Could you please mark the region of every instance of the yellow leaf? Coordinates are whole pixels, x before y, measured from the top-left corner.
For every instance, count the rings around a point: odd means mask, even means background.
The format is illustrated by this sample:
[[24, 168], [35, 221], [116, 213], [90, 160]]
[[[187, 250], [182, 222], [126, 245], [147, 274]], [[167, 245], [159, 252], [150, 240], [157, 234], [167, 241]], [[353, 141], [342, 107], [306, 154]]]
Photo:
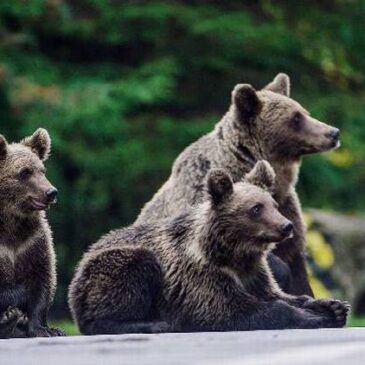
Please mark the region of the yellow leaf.
[[310, 285], [313, 291], [315, 299], [316, 298], [328, 298], [332, 297], [332, 295], [330, 291], [315, 277], [312, 275], [311, 274], [309, 278], [310, 280]]
[[334, 254], [331, 247], [325, 240], [323, 236], [320, 232], [312, 230], [307, 231], [307, 245], [308, 251], [317, 265], [323, 269], [327, 269], [331, 268], [334, 264], [335, 260]]

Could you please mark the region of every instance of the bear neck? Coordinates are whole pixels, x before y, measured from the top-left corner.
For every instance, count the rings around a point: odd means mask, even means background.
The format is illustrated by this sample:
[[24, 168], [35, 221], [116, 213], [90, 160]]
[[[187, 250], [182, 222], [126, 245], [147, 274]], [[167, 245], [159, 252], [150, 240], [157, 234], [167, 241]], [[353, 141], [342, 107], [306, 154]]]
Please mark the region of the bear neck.
[[17, 214], [7, 213], [3, 210], [0, 214], [0, 245], [6, 245], [12, 247], [17, 247], [26, 242], [29, 238], [33, 236], [39, 227], [41, 223], [43, 212], [33, 212], [28, 215], [21, 215]]
[[271, 163], [276, 175], [275, 182], [275, 187], [273, 196], [276, 201], [280, 204], [284, 203], [286, 199], [293, 191], [297, 183], [298, 177], [301, 161], [287, 161], [285, 162], [275, 161]]
[[214, 131], [217, 135], [217, 138], [222, 148], [228, 153], [227, 155], [234, 159], [237, 166], [244, 168], [244, 173], [252, 169], [258, 160], [266, 159], [264, 151], [260, 144], [258, 139], [255, 133], [255, 129], [252, 123], [239, 121], [235, 115], [233, 108], [231, 108], [216, 126]]
[[274, 196], [280, 203], [285, 200], [295, 186], [297, 182], [301, 159], [300, 157], [290, 158], [282, 158], [272, 155], [265, 147], [260, 138], [260, 134], [255, 126], [256, 124], [249, 121], [240, 121], [235, 117], [234, 110], [231, 108], [223, 118], [216, 126], [214, 133], [216, 133], [220, 145], [224, 152], [225, 156], [229, 156], [225, 162], [225, 166], [235, 182], [239, 181], [247, 173], [252, 169], [258, 160], [267, 160], [272, 166], [276, 174], [276, 182], [274, 192]]

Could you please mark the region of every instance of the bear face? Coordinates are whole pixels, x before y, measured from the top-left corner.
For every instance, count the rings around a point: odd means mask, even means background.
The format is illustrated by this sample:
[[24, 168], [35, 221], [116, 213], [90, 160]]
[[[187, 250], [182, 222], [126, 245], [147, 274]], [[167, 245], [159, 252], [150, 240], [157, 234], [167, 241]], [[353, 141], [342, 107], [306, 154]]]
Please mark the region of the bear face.
[[[278, 74], [274, 80], [262, 90], [257, 92], [251, 85], [245, 84], [237, 85], [232, 92], [232, 99], [233, 111], [238, 121], [242, 124], [243, 128], [255, 129], [260, 144], [265, 156], [270, 162], [279, 161], [297, 160], [303, 155], [321, 152], [339, 147], [339, 130], [333, 127], [321, 122], [310, 116], [309, 112], [298, 103], [290, 98], [290, 84], [289, 77], [284, 74]], [[245, 129], [243, 134], [248, 135]]]
[[4, 208], [2, 214], [10, 214], [14, 216], [21, 216], [25, 215], [48, 208], [50, 204], [56, 202], [57, 190], [48, 180], [45, 175], [45, 168], [43, 162], [48, 158], [50, 151], [51, 143], [49, 135], [47, 131], [43, 129], [38, 129], [33, 135], [24, 139], [19, 143], [15, 143], [9, 144], [3, 136], [0, 136], [0, 202]]
[[207, 189], [210, 200], [210, 214], [208, 222], [212, 222], [207, 228], [209, 236], [213, 235], [215, 238], [211, 242], [219, 241], [219, 248], [215, 247], [219, 255], [226, 258], [226, 262], [231, 261], [233, 256], [241, 256], [250, 252], [261, 253], [271, 247], [273, 243], [277, 243], [291, 236], [293, 229], [293, 224], [279, 212], [277, 202], [273, 199], [272, 194], [275, 182], [275, 174], [269, 163], [265, 161], [259, 161], [251, 171], [245, 175], [244, 180], [234, 184], [229, 174], [222, 169], [212, 169], [208, 175], [207, 184]]

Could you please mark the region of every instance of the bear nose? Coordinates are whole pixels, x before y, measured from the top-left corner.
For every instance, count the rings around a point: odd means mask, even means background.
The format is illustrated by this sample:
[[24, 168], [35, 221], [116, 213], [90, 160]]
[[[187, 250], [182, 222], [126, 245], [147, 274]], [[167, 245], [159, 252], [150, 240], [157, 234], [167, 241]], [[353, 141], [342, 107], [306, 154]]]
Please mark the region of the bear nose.
[[335, 128], [334, 127], [330, 133], [329, 133], [328, 137], [335, 141], [337, 141], [339, 139], [340, 131], [339, 129]]
[[58, 190], [54, 187], [50, 188], [46, 193], [46, 196], [48, 200], [48, 201], [53, 202], [56, 198], [58, 194]]
[[293, 225], [290, 221], [289, 223], [284, 224], [282, 227], [281, 231], [285, 238], [286, 237], [287, 237], [292, 233], [293, 229]]

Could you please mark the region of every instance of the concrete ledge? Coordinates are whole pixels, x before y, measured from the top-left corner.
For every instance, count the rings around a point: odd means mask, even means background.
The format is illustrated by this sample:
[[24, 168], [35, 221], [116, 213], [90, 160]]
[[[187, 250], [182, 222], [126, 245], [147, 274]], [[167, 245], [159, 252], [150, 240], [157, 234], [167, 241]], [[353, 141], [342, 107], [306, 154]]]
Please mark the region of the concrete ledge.
[[172, 334], [148, 335], [132, 335], [50, 338], [0, 340], [0, 365], [89, 365], [100, 364], [107, 365], [122, 364], [183, 365], [187, 364], [212, 365], [224, 364], [231, 365], [260, 365], [264, 364], [277, 365], [338, 365], [363, 365], [365, 361], [365, 328], [349, 328], [341, 329], [266, 331], [244, 332], [209, 333]]

